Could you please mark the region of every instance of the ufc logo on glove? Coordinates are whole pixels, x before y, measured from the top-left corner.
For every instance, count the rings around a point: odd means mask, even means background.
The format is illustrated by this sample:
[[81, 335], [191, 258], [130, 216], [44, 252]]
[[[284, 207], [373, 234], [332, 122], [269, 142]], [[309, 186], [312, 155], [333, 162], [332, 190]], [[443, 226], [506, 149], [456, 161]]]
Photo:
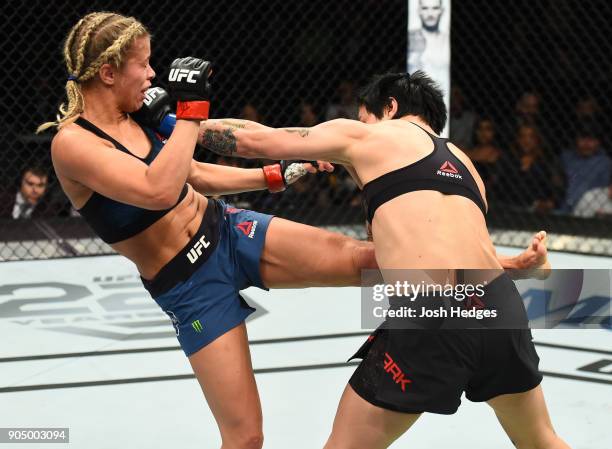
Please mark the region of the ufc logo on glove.
[[162, 88], [156, 87], [155, 88], [151, 88], [146, 91], [145, 95], [144, 104], [148, 106], [152, 105], [151, 104], [157, 97], [165, 92]]
[[192, 77], [199, 74], [199, 71], [194, 70], [192, 71], [185, 69], [181, 69], [173, 68], [170, 72], [168, 80], [174, 82], [174, 81], [179, 82], [186, 77], [186, 81], [189, 83], [197, 83], [197, 80], [193, 79]]

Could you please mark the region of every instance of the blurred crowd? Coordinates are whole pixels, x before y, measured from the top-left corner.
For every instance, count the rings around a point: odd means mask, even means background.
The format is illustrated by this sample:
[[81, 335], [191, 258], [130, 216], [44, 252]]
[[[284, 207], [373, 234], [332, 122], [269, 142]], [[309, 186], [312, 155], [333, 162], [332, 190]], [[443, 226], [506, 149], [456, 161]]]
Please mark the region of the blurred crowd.
[[[567, 138], [551, 131], [559, 126], [561, 118], [543, 115], [543, 100], [537, 91], [525, 91], [518, 96], [513, 112], [501, 118], [473, 110], [459, 87], [454, 87], [451, 92], [450, 125], [450, 140], [470, 157], [484, 181], [490, 208], [505, 208], [541, 214], [562, 214], [583, 217], [612, 216], [612, 170], [610, 136], [607, 132], [604, 115], [596, 96], [586, 94], [578, 98], [573, 109], [562, 118]], [[357, 210], [361, 208], [361, 198], [357, 187], [343, 167], [337, 167], [334, 173], [305, 176], [282, 194], [259, 192], [232, 195], [224, 199], [236, 206], [269, 211], [280, 210], [289, 215], [295, 211], [316, 208], [339, 208]], [[0, 219], [26, 219], [57, 216], [78, 216], [63, 194], [52, 173], [52, 167], [28, 163], [14, 182], [0, 186]], [[338, 118], [356, 119], [358, 110], [355, 100], [355, 84], [350, 81], [341, 81], [337, 88], [331, 103], [320, 105], [301, 100], [290, 126], [310, 127], [322, 122]], [[251, 161], [219, 157], [200, 149], [197, 157], [205, 162], [242, 167], [260, 166], [271, 161]], [[239, 118], [267, 124], [266, 113], [254, 102], [248, 102], [240, 109]]]
[[[587, 94], [578, 98], [573, 109], [564, 117], [544, 116], [541, 95], [534, 91], [527, 91], [519, 95], [512, 115], [501, 119], [496, 119], [486, 114], [479, 114], [470, 109], [459, 87], [453, 87], [451, 94], [450, 127], [450, 139], [470, 157], [484, 181], [487, 192], [487, 198], [491, 207], [512, 207], [539, 213], [552, 213], [588, 217], [612, 215], [612, 170], [610, 136], [606, 133], [605, 120], [596, 97]], [[561, 126], [564, 132], [557, 132]]]

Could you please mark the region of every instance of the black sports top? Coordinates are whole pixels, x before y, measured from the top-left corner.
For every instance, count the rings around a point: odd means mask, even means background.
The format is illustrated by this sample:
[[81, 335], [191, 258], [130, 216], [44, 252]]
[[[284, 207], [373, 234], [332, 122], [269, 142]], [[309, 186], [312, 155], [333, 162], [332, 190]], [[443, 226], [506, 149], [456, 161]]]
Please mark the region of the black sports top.
[[[111, 244], [124, 240], [138, 234], [163, 217], [179, 203], [186, 195], [188, 189], [186, 183], [176, 204], [168, 210], [149, 210], [116, 201], [95, 192], [91, 196], [86, 203], [79, 211], [85, 220], [104, 242]], [[102, 138], [111, 142], [117, 149], [130, 155], [150, 165], [162, 149], [165, 142], [161, 137], [149, 129], [142, 127], [152, 144], [151, 150], [145, 158], [141, 158], [133, 154], [117, 141], [90, 122], [80, 116], [75, 123]]]
[[449, 150], [446, 143], [448, 139], [437, 137], [418, 126], [429, 135], [434, 144], [433, 152], [421, 159], [405, 167], [387, 173], [365, 184], [363, 188], [363, 195], [368, 221], [371, 222], [378, 207], [396, 197], [409, 192], [423, 190], [433, 190], [448, 195], [460, 195], [472, 200], [486, 216], [486, 207], [476, 183], [466, 166]]

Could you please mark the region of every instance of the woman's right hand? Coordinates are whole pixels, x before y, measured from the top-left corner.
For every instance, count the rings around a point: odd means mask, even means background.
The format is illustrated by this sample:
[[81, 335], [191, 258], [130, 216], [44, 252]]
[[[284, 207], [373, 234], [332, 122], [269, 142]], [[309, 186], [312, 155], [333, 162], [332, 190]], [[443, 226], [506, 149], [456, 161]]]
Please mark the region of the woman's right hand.
[[171, 65], [168, 80], [168, 85], [170, 93], [177, 101], [177, 110], [176, 115], [178, 120], [196, 120], [200, 121], [208, 118], [211, 87], [209, 82], [209, 78], [212, 72], [212, 65], [210, 61], [191, 57], [176, 58]]

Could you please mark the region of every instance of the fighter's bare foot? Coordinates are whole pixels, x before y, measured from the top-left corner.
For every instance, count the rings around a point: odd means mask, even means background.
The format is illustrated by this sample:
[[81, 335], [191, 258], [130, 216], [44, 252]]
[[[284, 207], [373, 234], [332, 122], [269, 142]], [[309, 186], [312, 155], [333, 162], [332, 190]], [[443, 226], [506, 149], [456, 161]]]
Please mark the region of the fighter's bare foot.
[[530, 244], [517, 258], [517, 269], [526, 271], [525, 273], [521, 273], [521, 277], [535, 278], [542, 280], [548, 278], [551, 272], [551, 265], [548, 259], [547, 248], [546, 243], [547, 235], [545, 231], [540, 231], [534, 235]]

